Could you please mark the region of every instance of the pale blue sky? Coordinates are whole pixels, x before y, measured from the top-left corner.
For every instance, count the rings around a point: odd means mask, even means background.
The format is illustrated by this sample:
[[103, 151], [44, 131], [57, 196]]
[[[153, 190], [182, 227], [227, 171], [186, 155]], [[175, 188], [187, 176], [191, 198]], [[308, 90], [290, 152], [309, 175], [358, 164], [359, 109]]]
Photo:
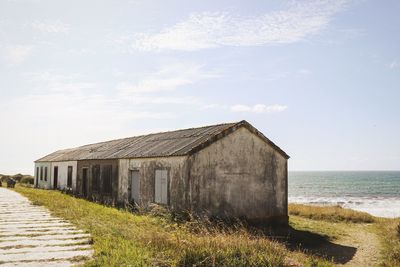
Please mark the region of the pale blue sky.
[[59, 149], [144, 133], [235, 121], [246, 119], [292, 156], [289, 165], [291, 170], [400, 170], [400, 1], [349, 0], [295, 1], [156, 1], [142, 0], [108, 1], [0, 0], [0, 151], [0, 173], [33, 172], [33, 160]]

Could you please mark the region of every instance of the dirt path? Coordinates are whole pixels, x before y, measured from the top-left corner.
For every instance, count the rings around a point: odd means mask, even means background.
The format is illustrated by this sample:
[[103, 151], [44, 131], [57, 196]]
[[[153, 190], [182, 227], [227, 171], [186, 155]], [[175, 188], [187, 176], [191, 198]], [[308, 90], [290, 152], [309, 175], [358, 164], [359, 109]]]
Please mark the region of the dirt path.
[[[381, 248], [379, 237], [376, 233], [376, 224], [348, 223], [341, 222], [337, 223], [310, 219], [292, 216], [291, 221], [293, 228], [292, 236], [296, 245], [301, 241], [302, 248], [308, 255], [313, 254], [326, 259], [338, 266], [343, 266], [370, 267], [379, 266], [382, 259], [380, 254]], [[330, 239], [323, 238], [330, 237]]]
[[90, 245], [90, 236], [76, 228], [68, 222], [51, 215], [47, 209], [31, 204], [28, 199], [13, 191], [0, 187], [0, 267], [17, 266], [70, 266], [86, 259], [91, 256], [93, 252]]
[[380, 246], [378, 237], [372, 230], [372, 225], [366, 225], [362, 224], [360, 225], [355, 225], [349, 228], [346, 234], [334, 242], [339, 244], [358, 248], [357, 249], [356, 253], [352, 259], [352, 260], [341, 266], [352, 266], [363, 267], [378, 266], [380, 258]]

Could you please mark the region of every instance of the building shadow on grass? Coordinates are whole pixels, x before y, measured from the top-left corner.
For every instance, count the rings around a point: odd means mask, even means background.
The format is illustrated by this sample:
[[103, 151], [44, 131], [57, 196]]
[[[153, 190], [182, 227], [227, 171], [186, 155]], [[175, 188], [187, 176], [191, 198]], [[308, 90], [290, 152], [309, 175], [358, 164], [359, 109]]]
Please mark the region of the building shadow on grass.
[[[248, 232], [256, 237], [265, 237], [283, 244], [288, 249], [292, 251], [301, 251], [309, 255], [313, 255], [330, 261], [336, 264], [345, 264], [352, 260], [357, 251], [357, 248], [353, 247], [336, 244], [329, 240], [329, 237], [308, 231], [300, 230], [294, 228], [290, 226], [281, 226], [283, 225], [278, 223], [268, 224], [253, 224], [249, 223], [244, 220], [236, 219], [231, 220], [215, 218], [211, 220], [208, 216], [199, 217], [195, 220], [189, 220], [187, 214], [178, 214], [173, 215], [176, 221], [183, 222], [193, 221], [202, 226], [198, 229], [207, 229], [211, 232], [216, 231], [234, 232], [238, 229], [245, 228]], [[196, 223], [192, 225], [192, 231], [197, 232]]]
[[284, 244], [288, 249], [293, 251], [300, 250], [307, 254], [311, 254], [331, 261], [337, 264], [344, 264], [352, 260], [355, 254], [356, 254], [357, 248], [353, 247], [340, 245], [335, 243], [331, 242], [327, 236], [320, 235], [312, 232], [300, 230], [290, 227], [287, 228], [276, 230], [270, 233], [275, 240]]

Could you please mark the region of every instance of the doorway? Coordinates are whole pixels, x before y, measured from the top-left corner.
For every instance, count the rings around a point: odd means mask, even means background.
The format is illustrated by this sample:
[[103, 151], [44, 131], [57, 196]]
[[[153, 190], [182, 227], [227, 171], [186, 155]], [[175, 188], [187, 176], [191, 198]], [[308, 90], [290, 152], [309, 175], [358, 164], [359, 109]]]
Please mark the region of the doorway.
[[53, 175], [54, 179], [53, 177], [54, 180], [53, 184], [53, 188], [56, 189], [58, 188], [58, 166], [55, 166], [54, 169]]
[[130, 193], [131, 201], [137, 203], [135, 204], [140, 205], [140, 174], [139, 170], [131, 170], [130, 173], [131, 191]]
[[87, 197], [88, 193], [87, 189], [88, 181], [88, 168], [83, 168], [82, 171], [83, 171], [82, 174], [82, 193], [84, 197]]
[[36, 167], [36, 180], [35, 187], [38, 188], [39, 186], [39, 167]]

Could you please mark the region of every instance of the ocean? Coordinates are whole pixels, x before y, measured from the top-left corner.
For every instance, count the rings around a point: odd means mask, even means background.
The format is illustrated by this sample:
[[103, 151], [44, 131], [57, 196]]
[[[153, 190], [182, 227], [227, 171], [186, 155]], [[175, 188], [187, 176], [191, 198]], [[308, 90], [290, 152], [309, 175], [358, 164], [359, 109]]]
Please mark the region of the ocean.
[[296, 203], [322, 205], [339, 205], [343, 207], [366, 212], [376, 216], [390, 218], [400, 217], [400, 171], [293, 171], [289, 173], [289, 203]]

